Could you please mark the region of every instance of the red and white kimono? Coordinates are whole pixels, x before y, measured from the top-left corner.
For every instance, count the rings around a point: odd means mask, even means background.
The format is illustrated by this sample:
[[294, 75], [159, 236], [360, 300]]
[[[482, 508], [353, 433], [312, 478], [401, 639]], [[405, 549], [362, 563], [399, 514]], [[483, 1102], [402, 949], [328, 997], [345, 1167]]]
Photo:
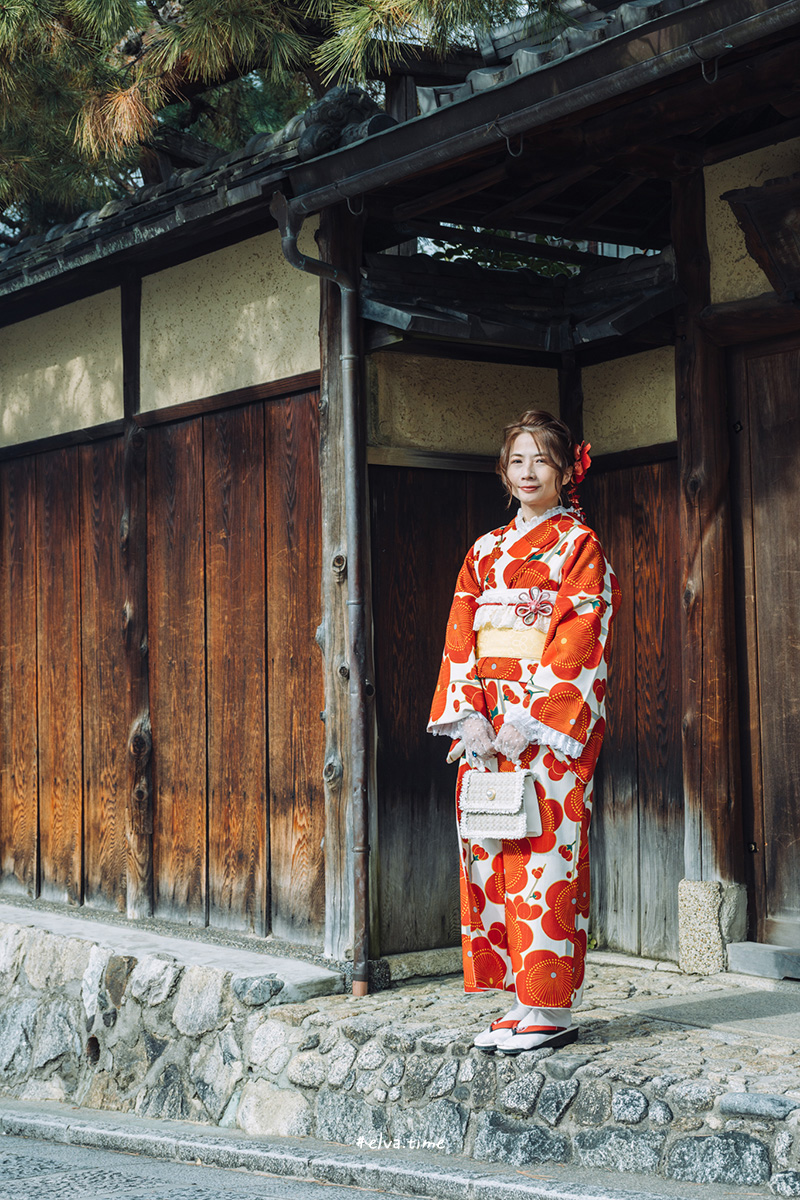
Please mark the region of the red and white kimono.
[[[461, 919], [466, 991], [498, 989], [516, 992], [518, 1002], [534, 1008], [572, 1008], [580, 1002], [587, 942], [589, 899], [588, 831], [591, 813], [592, 779], [605, 728], [606, 644], [609, 626], [620, 599], [619, 587], [594, 532], [568, 510], [559, 507], [528, 523], [519, 514], [508, 526], [480, 537], [468, 553], [458, 577], [428, 731], [457, 738], [460, 721], [473, 712], [487, 717], [496, 734], [508, 719], [531, 741], [520, 762], [532, 771], [542, 819], [542, 835], [514, 841], [462, 840]], [[457, 816], [460, 821], [459, 793], [467, 763], [462, 759], [456, 788]], [[514, 763], [498, 755], [499, 770], [514, 770]]]

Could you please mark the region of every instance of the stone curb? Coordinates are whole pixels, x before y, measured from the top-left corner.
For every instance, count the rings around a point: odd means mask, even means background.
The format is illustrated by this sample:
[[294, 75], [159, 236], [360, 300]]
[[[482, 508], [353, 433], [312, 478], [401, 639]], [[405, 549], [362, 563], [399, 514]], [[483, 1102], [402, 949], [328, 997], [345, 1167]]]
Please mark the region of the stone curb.
[[[573, 1175], [567, 1183], [521, 1179], [518, 1173], [497, 1166], [490, 1175], [467, 1160], [456, 1160], [444, 1170], [434, 1155], [400, 1156], [376, 1150], [366, 1153], [344, 1148], [337, 1152], [311, 1139], [249, 1139], [238, 1135], [210, 1136], [168, 1121], [151, 1122], [131, 1117], [122, 1122], [57, 1109], [44, 1113], [0, 1102], [0, 1136], [18, 1136], [49, 1142], [141, 1155], [155, 1159], [234, 1169], [345, 1186], [378, 1190], [439, 1200], [578, 1200], [664, 1200], [665, 1193], [604, 1186], [603, 1182], [577, 1181]], [[716, 1188], [704, 1189], [704, 1195], [716, 1200]]]

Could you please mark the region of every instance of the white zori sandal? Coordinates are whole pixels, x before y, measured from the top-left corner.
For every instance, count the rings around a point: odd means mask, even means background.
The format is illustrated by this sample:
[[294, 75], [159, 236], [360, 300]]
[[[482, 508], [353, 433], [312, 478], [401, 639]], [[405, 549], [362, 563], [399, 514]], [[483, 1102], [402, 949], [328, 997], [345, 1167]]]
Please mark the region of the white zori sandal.
[[506, 1016], [491, 1023], [488, 1029], [478, 1034], [474, 1039], [473, 1045], [482, 1050], [491, 1053], [503, 1042], [513, 1034], [519, 1023], [517, 1019]]
[[578, 1038], [578, 1030], [574, 1028], [566, 1028], [549, 1024], [527, 1023], [523, 1020], [519, 1022], [515, 1031], [495, 1046], [497, 1050], [505, 1055], [515, 1056], [525, 1051], [543, 1048], [558, 1048], [575, 1042]]

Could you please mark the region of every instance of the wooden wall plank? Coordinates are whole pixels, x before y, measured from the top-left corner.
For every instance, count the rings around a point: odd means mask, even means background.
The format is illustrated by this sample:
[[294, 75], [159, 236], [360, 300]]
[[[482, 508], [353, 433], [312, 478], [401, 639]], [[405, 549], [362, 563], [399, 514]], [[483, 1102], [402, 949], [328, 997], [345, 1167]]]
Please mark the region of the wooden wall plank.
[[156, 429], [149, 434], [147, 472], [150, 697], [153, 745], [152, 774], [154, 801], [154, 908], [156, 915], [195, 924], [206, 923], [207, 832], [206, 815], [206, 715], [203, 442], [202, 417]]
[[209, 924], [266, 933], [268, 924], [267, 891], [267, 818], [265, 580], [265, 486], [263, 405], [253, 405], [204, 418], [208, 709]]
[[481, 534], [509, 520], [499, 480], [488, 474], [377, 465], [370, 468], [373, 593], [376, 687], [380, 950], [383, 954], [459, 944], [458, 847], [454, 809], [455, 768], [446, 764], [447, 739], [429, 737], [425, 731], [440, 662], [445, 629], [456, 578], [468, 546]]
[[91, 907], [124, 910], [126, 897], [126, 855], [125, 816], [128, 772], [127, 757], [128, 725], [125, 698], [126, 685], [125, 660], [120, 617], [123, 607], [122, 570], [118, 529], [123, 465], [123, 439], [117, 438], [81, 447], [81, 579], [84, 781], [84, 903]]
[[266, 473], [267, 671], [270, 819], [270, 862], [272, 930], [277, 936], [307, 943], [318, 943], [324, 932], [325, 887], [323, 849], [325, 822], [323, 783], [324, 730], [320, 715], [324, 706], [323, 675], [314, 636], [320, 619], [320, 566], [319, 419], [317, 392], [265, 404]]
[[3, 890], [36, 896], [38, 865], [38, 775], [35, 480], [35, 461], [24, 457], [0, 465], [0, 874]]
[[679, 535], [676, 500], [678, 492], [677, 463], [667, 462], [637, 469], [632, 490], [636, 672], [636, 736], [638, 755], [640, 914], [640, 954], [657, 959], [678, 960], [678, 885], [683, 875], [683, 805], [680, 742], [681, 659], [679, 581]]
[[37, 460], [37, 557], [38, 723], [40, 790], [39, 819], [42, 898], [78, 904], [82, 902], [82, 700], [80, 610], [80, 545], [79, 448], [66, 448], [41, 455]]
[[[380, 942], [381, 954], [456, 945], [460, 942], [458, 895], [458, 856], [453, 797], [456, 770], [445, 763], [449, 741], [428, 736], [425, 731], [440, 662], [445, 629], [456, 577], [469, 543], [466, 528], [466, 476], [455, 472], [372, 466], [370, 472], [375, 671], [376, 687]], [[431, 514], [447, 514], [447, 519], [431, 520]]]
[[639, 829], [635, 599], [635, 576], [631, 524], [632, 485], [629, 471], [590, 475], [581, 490], [588, 522], [596, 531], [620, 583], [623, 600], [612, 627], [610, 655], [606, 737], [595, 776], [594, 804], [591, 831], [592, 899], [590, 930], [601, 946], [638, 954], [640, 946], [639, 910], [640, 886], [638, 851]]

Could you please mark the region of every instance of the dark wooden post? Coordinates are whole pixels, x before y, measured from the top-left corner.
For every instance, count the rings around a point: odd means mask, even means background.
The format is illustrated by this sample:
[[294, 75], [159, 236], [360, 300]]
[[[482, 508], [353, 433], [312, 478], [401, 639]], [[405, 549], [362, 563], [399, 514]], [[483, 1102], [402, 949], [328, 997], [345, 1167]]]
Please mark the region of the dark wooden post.
[[[350, 805], [353, 784], [350, 773], [350, 739], [348, 637], [346, 574], [345, 478], [343, 444], [341, 304], [339, 287], [324, 280], [321, 285], [321, 318], [320, 473], [322, 516], [322, 621], [316, 637], [322, 651], [325, 692], [325, 754], [323, 772], [325, 792], [325, 953], [341, 960], [352, 952], [354, 915], [353, 896], [353, 834]], [[357, 278], [361, 256], [361, 222], [342, 207], [323, 209], [317, 238], [321, 260], [338, 265]]]
[[729, 474], [729, 446], [722, 352], [706, 336], [697, 322], [700, 313], [710, 302], [710, 262], [706, 238], [704, 178], [701, 170], [673, 182], [672, 234], [680, 284], [687, 301], [677, 314], [676, 366], [677, 426], [680, 482], [679, 506], [682, 571], [681, 627], [683, 651], [682, 694], [683, 773], [685, 804], [685, 874], [688, 879], [742, 882], [739, 740]]
[[574, 351], [569, 351], [562, 354], [558, 374], [559, 396], [559, 416], [567, 425], [577, 441], [583, 441], [583, 397], [581, 368], [577, 363]]
[[125, 649], [127, 724], [129, 731], [127, 747], [128, 779], [126, 814], [127, 859], [126, 908], [129, 919], [153, 915], [153, 803], [150, 766], [152, 744], [149, 699], [147, 591], [147, 515], [146, 432], [134, 419], [139, 407], [140, 383], [140, 318], [141, 284], [139, 278], [128, 278], [122, 285], [123, 389], [125, 424], [122, 511], [119, 530], [124, 594], [122, 601], [121, 623]]

